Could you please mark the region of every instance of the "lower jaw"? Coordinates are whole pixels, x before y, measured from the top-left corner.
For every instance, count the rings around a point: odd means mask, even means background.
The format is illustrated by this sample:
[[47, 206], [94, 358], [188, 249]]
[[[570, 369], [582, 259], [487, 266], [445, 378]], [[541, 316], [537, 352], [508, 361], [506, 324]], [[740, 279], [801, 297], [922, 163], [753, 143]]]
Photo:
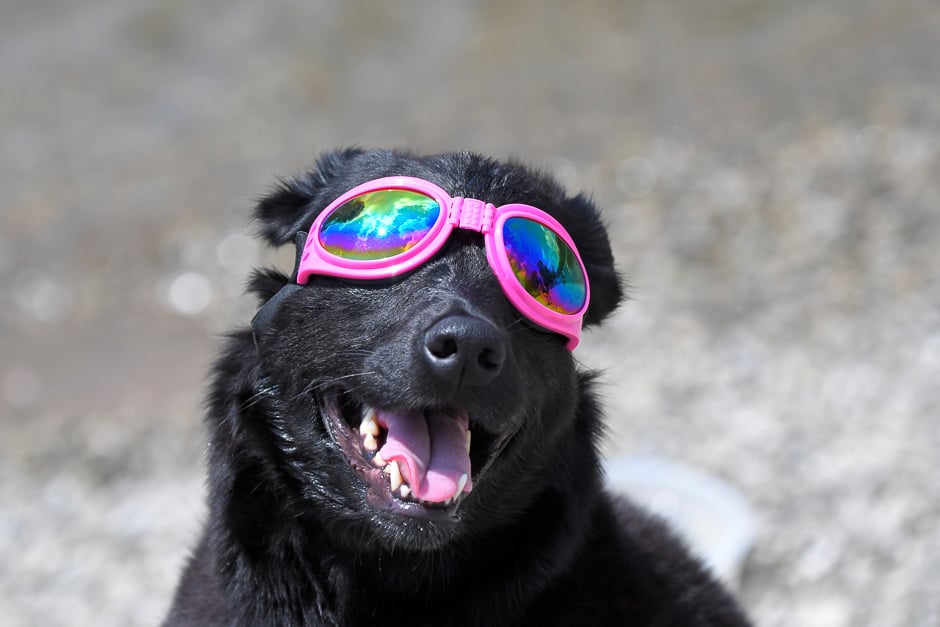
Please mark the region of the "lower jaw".
[[374, 509], [410, 518], [438, 522], [456, 522], [460, 520], [457, 504], [446, 507], [434, 506], [427, 506], [421, 503], [401, 500], [393, 496], [381, 494], [375, 491], [371, 485], [367, 484], [366, 501], [369, 506]]

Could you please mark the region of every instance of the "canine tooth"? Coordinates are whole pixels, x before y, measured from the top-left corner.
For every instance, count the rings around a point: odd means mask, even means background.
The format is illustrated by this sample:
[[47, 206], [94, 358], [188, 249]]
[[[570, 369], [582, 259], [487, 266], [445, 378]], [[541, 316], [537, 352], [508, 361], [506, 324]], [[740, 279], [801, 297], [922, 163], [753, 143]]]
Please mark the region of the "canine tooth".
[[401, 486], [401, 490], [400, 490], [402, 498], [407, 498], [411, 493], [411, 489], [408, 485], [403, 483]]
[[464, 489], [467, 483], [468, 479], [468, 475], [465, 473], [461, 475], [461, 476], [458, 482], [458, 486], [454, 495], [452, 499], [456, 499], [460, 496]]
[[378, 442], [375, 437], [371, 434], [367, 433], [364, 438], [363, 443], [363, 447], [368, 451], [372, 452], [378, 450]]
[[372, 459], [372, 463], [377, 467], [382, 468], [386, 466], [387, 462], [382, 457], [380, 453], [376, 453]]
[[380, 427], [376, 420], [376, 413], [374, 409], [370, 407], [364, 413], [359, 429], [359, 433], [364, 436], [367, 435], [371, 435], [376, 438], [381, 434]]
[[395, 491], [402, 487], [403, 482], [403, 478], [397, 461], [393, 460], [384, 468], [384, 472], [389, 475], [391, 490]]
[[469, 454], [471, 446], [471, 431], [468, 429], [466, 433], [466, 449], [468, 454]]

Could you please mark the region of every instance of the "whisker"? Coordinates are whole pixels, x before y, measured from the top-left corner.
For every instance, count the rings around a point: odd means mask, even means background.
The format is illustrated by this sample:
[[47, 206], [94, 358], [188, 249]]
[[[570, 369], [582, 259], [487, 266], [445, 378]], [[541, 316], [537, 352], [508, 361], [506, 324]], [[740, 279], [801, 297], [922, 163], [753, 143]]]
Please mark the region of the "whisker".
[[506, 327], [507, 332], [511, 333], [517, 330], [522, 329], [528, 328], [530, 323], [520, 318], [512, 321]]
[[351, 348], [349, 349], [340, 350], [334, 353], [335, 356], [367, 357], [372, 356], [374, 351], [368, 349], [362, 348]]
[[274, 390], [272, 387], [265, 386], [260, 389], [254, 394], [241, 403], [241, 409], [250, 409], [259, 403], [263, 398], [272, 394]]
[[314, 381], [309, 384], [299, 393], [292, 398], [296, 399], [308, 394], [326, 389], [333, 386], [339, 381], [359, 377], [363, 377], [377, 374], [377, 371], [363, 371], [335, 377], [325, 381]]
[[367, 376], [377, 374], [377, 371], [361, 371], [361, 372], [344, 375], [335, 377], [329, 380], [320, 382], [313, 386], [310, 390], [318, 390], [330, 386], [339, 381], [351, 378]]

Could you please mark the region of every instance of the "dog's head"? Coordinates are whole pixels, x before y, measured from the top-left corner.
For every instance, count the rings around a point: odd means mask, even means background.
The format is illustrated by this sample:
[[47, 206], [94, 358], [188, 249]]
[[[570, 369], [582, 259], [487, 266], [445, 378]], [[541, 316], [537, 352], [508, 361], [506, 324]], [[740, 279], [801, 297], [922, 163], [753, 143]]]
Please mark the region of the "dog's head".
[[[305, 285], [282, 292], [291, 279], [275, 271], [257, 272], [251, 287], [264, 303], [279, 295], [256, 330], [255, 388], [246, 404], [258, 415], [250, 429], [263, 452], [266, 481], [289, 481], [297, 514], [331, 521], [332, 533], [351, 542], [376, 539], [385, 546], [419, 549], [441, 545], [472, 528], [475, 532], [510, 518], [553, 482], [577, 473], [572, 442], [589, 440], [593, 456], [594, 425], [576, 425], [581, 392], [574, 362], [564, 337], [533, 325], [508, 300], [488, 263], [481, 234], [459, 229], [429, 261], [406, 274], [379, 282], [313, 276]], [[286, 180], [256, 207], [263, 238], [276, 246], [293, 242], [333, 200], [357, 185], [385, 176], [411, 176], [430, 181], [450, 194], [495, 204], [524, 203], [541, 209], [556, 218], [569, 233], [581, 255], [592, 292], [584, 326], [597, 324], [615, 308], [622, 296], [607, 236], [596, 209], [585, 196], [569, 196], [550, 178], [517, 165], [501, 163], [469, 153], [449, 153], [425, 158], [400, 152], [350, 150], [323, 155], [312, 172]]]

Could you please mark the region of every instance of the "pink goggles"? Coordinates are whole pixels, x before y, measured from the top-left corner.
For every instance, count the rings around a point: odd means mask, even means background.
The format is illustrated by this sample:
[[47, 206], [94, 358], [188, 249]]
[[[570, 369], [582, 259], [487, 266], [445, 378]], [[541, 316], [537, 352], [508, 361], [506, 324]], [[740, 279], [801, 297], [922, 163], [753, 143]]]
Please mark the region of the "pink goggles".
[[475, 199], [453, 198], [433, 183], [413, 177], [389, 177], [369, 181], [346, 192], [327, 206], [316, 218], [308, 234], [297, 269], [297, 284], [305, 284], [311, 275], [325, 275], [358, 280], [376, 280], [394, 277], [418, 268], [440, 250], [456, 227], [483, 233], [487, 259], [508, 299], [519, 312], [537, 325], [567, 337], [567, 350], [573, 350], [579, 342], [583, 316], [589, 302], [589, 284], [582, 260], [570, 236], [557, 220], [538, 208], [523, 204], [509, 204], [498, 207]]

